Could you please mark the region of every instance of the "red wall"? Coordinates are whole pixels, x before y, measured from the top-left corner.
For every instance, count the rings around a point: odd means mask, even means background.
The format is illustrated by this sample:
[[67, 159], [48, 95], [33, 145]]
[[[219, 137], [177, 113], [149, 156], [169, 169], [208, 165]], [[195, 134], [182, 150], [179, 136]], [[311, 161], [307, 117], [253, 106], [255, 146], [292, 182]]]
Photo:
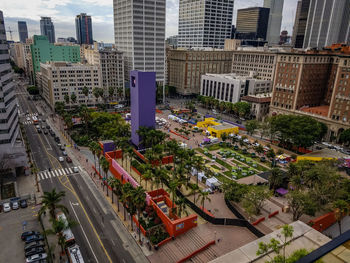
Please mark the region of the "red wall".
[[[314, 229], [318, 231], [323, 231], [335, 223], [336, 221], [335, 217], [334, 212], [330, 212], [313, 220], [310, 220], [309, 224], [311, 224]], [[322, 226], [322, 227], [320, 226], [321, 224]]]

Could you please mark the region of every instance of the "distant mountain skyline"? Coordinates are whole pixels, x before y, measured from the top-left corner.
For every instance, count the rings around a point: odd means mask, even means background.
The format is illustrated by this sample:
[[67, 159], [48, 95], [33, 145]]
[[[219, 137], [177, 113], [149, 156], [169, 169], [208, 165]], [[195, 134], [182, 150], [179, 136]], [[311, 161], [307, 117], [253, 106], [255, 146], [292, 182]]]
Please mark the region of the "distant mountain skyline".
[[[40, 34], [40, 28], [39, 24], [40, 16], [51, 16], [55, 27], [56, 39], [60, 37], [72, 37], [76, 38], [75, 27], [75, 15], [82, 13], [86, 13], [92, 16], [93, 34], [94, 40], [109, 43], [114, 43], [113, 6], [113, 0], [82, 0], [78, 3], [73, 0], [30, 0], [18, 0], [14, 1], [5, 1], [0, 8], [4, 13], [6, 32], [11, 28], [13, 40], [18, 41], [18, 34], [17, 21], [22, 20], [27, 22], [29, 36], [36, 34]], [[166, 37], [176, 35], [178, 31], [178, 16], [179, 0], [167, 0], [167, 10]], [[294, 22], [297, 0], [285, 0], [284, 7], [282, 25], [281, 31], [286, 29], [291, 36]], [[237, 9], [255, 6], [263, 6], [263, 0], [235, 0], [233, 24], [236, 22], [236, 15]], [[11, 40], [9, 32], [7, 32], [7, 39]]]

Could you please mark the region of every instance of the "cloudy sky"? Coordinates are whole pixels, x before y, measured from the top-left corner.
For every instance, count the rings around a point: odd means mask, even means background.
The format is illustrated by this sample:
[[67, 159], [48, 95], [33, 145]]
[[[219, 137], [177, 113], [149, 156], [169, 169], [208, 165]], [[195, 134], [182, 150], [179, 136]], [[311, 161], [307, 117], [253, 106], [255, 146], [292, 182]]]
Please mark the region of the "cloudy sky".
[[[18, 41], [17, 20], [23, 20], [27, 22], [29, 35], [40, 34], [40, 28], [39, 24], [40, 16], [51, 16], [55, 26], [56, 37], [67, 37], [71, 36], [75, 37], [75, 16], [80, 13], [86, 13], [92, 16], [93, 30], [93, 34], [94, 40], [110, 43], [114, 43], [113, 18], [113, 0], [21, 0], [2, 0], [0, 9], [4, 12], [6, 31], [11, 27], [13, 40]], [[167, 0], [167, 23], [166, 36], [176, 35], [178, 30], [178, 12], [179, 0]], [[285, 29], [291, 34], [292, 28], [294, 21], [297, 0], [285, 0], [283, 13], [282, 30]], [[264, 0], [235, 0], [233, 24], [235, 24], [236, 18], [236, 10], [242, 8], [254, 6], [262, 6]], [[11, 39], [10, 34], [7, 32], [7, 38]]]

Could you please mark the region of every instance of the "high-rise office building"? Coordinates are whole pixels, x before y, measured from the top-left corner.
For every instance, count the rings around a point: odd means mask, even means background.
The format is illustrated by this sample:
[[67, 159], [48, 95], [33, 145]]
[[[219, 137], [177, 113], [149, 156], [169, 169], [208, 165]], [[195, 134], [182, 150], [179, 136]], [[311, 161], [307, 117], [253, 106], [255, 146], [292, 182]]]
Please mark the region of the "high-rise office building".
[[55, 43], [55, 31], [53, 23], [51, 20], [51, 17], [41, 17], [40, 24], [41, 35], [46, 36], [47, 36], [48, 39], [50, 43]]
[[88, 44], [92, 45], [93, 44], [92, 27], [92, 23], [91, 16], [86, 15], [86, 13], [82, 13], [78, 15], [77, 15], [75, 19], [76, 31], [77, 43], [80, 44]]
[[226, 0], [222, 1], [212, 0], [180, 0], [179, 5], [179, 42], [178, 40], [179, 47], [202, 47], [223, 48], [224, 46], [225, 39], [231, 38], [233, 12], [234, 0]]
[[28, 34], [27, 25], [25, 21], [18, 21], [18, 26], [19, 40], [21, 43], [25, 43], [27, 38], [28, 38]]
[[119, 50], [124, 53], [127, 63], [125, 69], [125, 79], [129, 79], [129, 73], [131, 69], [142, 71], [156, 71], [156, 81], [164, 82], [165, 38], [165, 26], [166, 0], [150, 0], [146, 1], [132, 0], [113, 0], [114, 14], [114, 21], [115, 43]]
[[269, 44], [275, 45], [279, 43], [280, 39], [280, 35], [282, 19], [282, 14], [283, 10], [284, 0], [264, 0], [264, 7], [270, 9], [269, 15], [269, 19], [267, 31], [267, 35], [266, 40], [267, 40]]
[[350, 0], [311, 0], [310, 3], [309, 10], [305, 32], [305, 36], [303, 46], [303, 48], [322, 48], [331, 44], [349, 42], [350, 36]]
[[250, 8], [240, 9], [237, 11], [236, 34], [236, 39], [244, 39], [257, 40], [259, 39], [266, 40], [268, 26], [269, 16], [269, 8], [257, 7], [252, 7]]
[[19, 171], [17, 167], [24, 167], [26, 164], [26, 155], [22, 140], [17, 140], [20, 135], [19, 130], [18, 115], [17, 102], [15, 92], [15, 83], [13, 82], [12, 75], [13, 75], [8, 51], [8, 44], [6, 38], [4, 20], [2, 11], [0, 11], [0, 85], [1, 89], [0, 96], [0, 162], [2, 162], [5, 169], [8, 169], [10, 174], [14, 174]]
[[293, 30], [292, 45], [296, 48], [303, 48], [303, 46], [305, 35], [307, 21], [309, 12], [310, 2], [312, 0], [302, 0], [298, 2], [296, 15], [295, 22]]

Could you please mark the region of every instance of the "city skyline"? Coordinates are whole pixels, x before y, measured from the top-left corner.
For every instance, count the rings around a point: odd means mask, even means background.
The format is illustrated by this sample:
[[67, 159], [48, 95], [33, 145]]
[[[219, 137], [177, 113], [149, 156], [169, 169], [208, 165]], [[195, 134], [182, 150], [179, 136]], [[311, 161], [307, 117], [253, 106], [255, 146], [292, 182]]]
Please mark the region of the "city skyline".
[[[36, 34], [40, 34], [40, 16], [51, 16], [55, 27], [56, 38], [61, 37], [75, 37], [75, 18], [77, 13], [88, 13], [93, 19], [94, 40], [101, 41], [108, 43], [114, 43], [113, 14], [113, 0], [103, 0], [99, 1], [91, 0], [82, 0], [82, 4], [76, 4], [71, 0], [53, 0], [49, 2], [41, 0], [36, 0], [33, 4], [23, 0], [16, 2], [8, 1], [2, 6], [7, 31], [11, 28], [13, 40], [18, 42], [17, 21], [22, 20], [27, 22], [29, 36]], [[179, 0], [167, 0], [166, 35], [166, 37], [178, 34]], [[290, 35], [292, 34], [297, 0], [285, 1], [283, 12], [283, 17], [281, 30], [286, 29]], [[233, 19], [234, 25], [236, 20], [236, 15], [237, 9], [255, 6], [263, 6], [263, 0], [235, 0]], [[12, 40], [8, 31], [7, 33], [7, 39]], [[18, 5], [24, 7], [19, 10]]]

